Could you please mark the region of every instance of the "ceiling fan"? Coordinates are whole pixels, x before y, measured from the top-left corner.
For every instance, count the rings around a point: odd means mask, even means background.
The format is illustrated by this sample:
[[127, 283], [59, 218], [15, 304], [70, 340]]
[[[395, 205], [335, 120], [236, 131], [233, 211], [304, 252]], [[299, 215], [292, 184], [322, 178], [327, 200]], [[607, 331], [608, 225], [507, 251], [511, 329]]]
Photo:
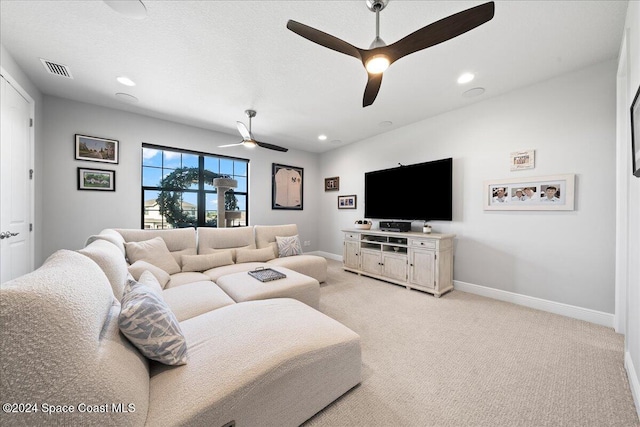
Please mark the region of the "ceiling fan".
[[388, 45], [379, 37], [379, 14], [386, 6], [389, 0], [366, 0], [367, 7], [376, 14], [376, 36], [368, 49], [360, 49], [336, 37], [290, 19], [287, 24], [288, 29], [305, 38], [320, 45], [344, 54], [354, 57], [362, 62], [368, 74], [368, 79], [363, 98], [363, 107], [367, 107], [373, 103], [380, 89], [383, 72], [394, 62], [405, 56], [449, 40], [475, 28], [493, 19], [495, 7], [493, 1], [465, 10], [428, 25], [414, 32], [394, 43]]
[[282, 152], [286, 152], [289, 150], [283, 147], [258, 141], [253, 138], [251, 131], [251, 119], [257, 115], [256, 110], [245, 110], [245, 113], [249, 119], [249, 129], [242, 122], [238, 121], [237, 124], [237, 128], [243, 139], [241, 142], [233, 144], [221, 145], [219, 148], [243, 145], [247, 147], [252, 148], [256, 146]]

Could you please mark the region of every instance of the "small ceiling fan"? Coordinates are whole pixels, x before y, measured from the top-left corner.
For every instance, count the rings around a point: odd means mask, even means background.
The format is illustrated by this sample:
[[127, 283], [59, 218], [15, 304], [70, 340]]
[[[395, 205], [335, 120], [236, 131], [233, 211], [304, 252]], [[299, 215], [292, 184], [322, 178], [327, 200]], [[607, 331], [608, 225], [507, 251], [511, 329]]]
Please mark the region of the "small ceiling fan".
[[251, 119], [257, 115], [256, 110], [245, 110], [245, 113], [249, 119], [249, 129], [242, 122], [238, 121], [237, 124], [237, 128], [243, 139], [241, 142], [233, 144], [222, 145], [218, 147], [221, 148], [234, 146], [243, 145], [247, 147], [252, 148], [256, 146], [273, 150], [282, 152], [286, 152], [289, 150], [286, 148], [271, 144], [258, 141], [254, 139], [251, 130]]
[[381, 84], [383, 72], [394, 62], [410, 54], [438, 44], [456, 37], [485, 23], [493, 18], [495, 7], [493, 1], [468, 9], [437, 21], [414, 32], [394, 43], [388, 45], [379, 37], [379, 14], [387, 5], [389, 0], [366, 0], [367, 7], [376, 14], [376, 36], [368, 49], [360, 49], [336, 37], [290, 19], [287, 24], [288, 29], [305, 38], [320, 45], [344, 54], [354, 57], [362, 62], [368, 74], [368, 79], [363, 98], [363, 108], [371, 105], [377, 97]]

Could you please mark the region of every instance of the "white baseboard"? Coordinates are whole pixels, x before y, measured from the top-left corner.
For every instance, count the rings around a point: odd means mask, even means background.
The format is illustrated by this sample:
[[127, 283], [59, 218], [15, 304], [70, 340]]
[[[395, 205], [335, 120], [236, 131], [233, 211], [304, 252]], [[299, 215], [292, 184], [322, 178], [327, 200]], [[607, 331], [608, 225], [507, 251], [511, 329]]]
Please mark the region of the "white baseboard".
[[640, 382], [638, 378], [638, 373], [635, 368], [629, 351], [625, 352], [624, 365], [627, 372], [628, 379], [630, 386], [636, 409], [639, 418], [640, 420]]
[[614, 327], [614, 315], [594, 310], [528, 296], [506, 291], [454, 280], [454, 289], [487, 297], [520, 305], [589, 322], [612, 328]]
[[335, 260], [340, 262], [344, 261], [342, 256], [326, 252], [320, 251], [313, 251], [315, 252], [311, 252], [308, 254], [313, 254], [321, 256], [325, 258]]
[[[613, 328], [615, 318], [614, 314], [607, 313], [594, 310], [524, 295], [465, 282], [454, 280], [454, 289], [491, 298], [524, 306], [589, 322], [600, 325]], [[341, 262], [343, 261], [343, 256], [321, 251], [315, 251], [310, 253]]]

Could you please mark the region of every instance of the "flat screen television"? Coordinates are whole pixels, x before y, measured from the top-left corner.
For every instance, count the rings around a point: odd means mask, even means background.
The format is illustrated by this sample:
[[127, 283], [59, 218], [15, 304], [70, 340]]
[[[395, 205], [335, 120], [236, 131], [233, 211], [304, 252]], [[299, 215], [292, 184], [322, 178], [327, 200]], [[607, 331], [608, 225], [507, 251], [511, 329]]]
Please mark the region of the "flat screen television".
[[438, 160], [368, 172], [365, 173], [365, 182], [364, 205], [366, 218], [385, 220], [422, 220], [426, 221], [435, 220], [452, 221], [452, 158]]

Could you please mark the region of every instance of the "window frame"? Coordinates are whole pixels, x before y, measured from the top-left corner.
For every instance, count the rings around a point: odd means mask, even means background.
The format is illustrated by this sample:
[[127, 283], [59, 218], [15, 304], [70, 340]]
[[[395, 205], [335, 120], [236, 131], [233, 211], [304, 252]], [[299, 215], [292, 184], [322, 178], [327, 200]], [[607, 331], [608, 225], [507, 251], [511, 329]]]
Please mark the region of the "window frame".
[[[184, 193], [192, 193], [196, 194], [197, 200], [196, 224], [191, 226], [200, 227], [213, 227], [206, 224], [206, 199], [208, 194], [213, 194], [217, 196], [217, 189], [211, 190], [204, 189], [205, 184], [203, 178], [205, 161], [205, 157], [210, 158], [246, 162], [246, 191], [236, 191], [234, 188], [234, 193], [239, 196], [244, 196], [246, 201], [245, 212], [245, 226], [249, 226], [249, 209], [250, 159], [216, 154], [185, 149], [158, 145], [142, 142], [141, 149], [140, 169], [141, 201], [141, 229], [145, 229], [145, 211], [148, 210], [145, 206], [145, 191], [162, 191], [162, 188], [158, 186], [144, 186], [144, 157], [142, 154], [144, 149], [152, 149], [162, 151], [169, 151], [177, 153], [198, 156], [199, 182], [197, 189], [186, 188], [172, 189], [168, 191], [178, 191]], [[165, 169], [163, 164], [160, 169]]]

